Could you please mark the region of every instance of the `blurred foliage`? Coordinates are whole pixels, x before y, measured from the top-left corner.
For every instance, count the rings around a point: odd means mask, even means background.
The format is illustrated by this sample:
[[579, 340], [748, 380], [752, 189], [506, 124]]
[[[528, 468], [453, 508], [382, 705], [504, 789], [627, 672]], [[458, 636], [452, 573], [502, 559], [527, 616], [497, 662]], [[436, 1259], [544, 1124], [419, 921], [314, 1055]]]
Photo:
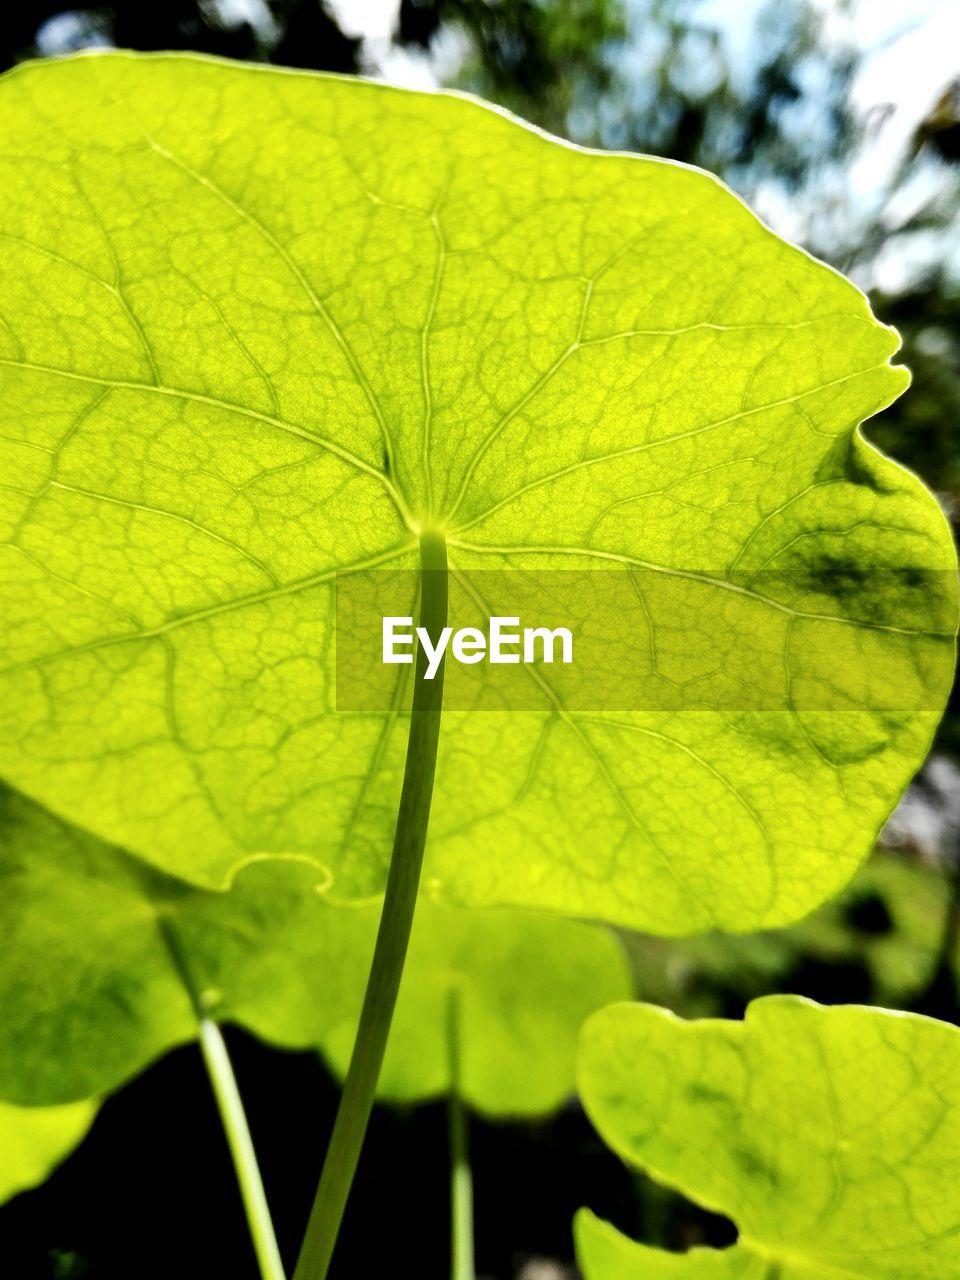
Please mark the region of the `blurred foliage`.
[[427, 51], [440, 32], [451, 28], [464, 39], [463, 62], [455, 78], [458, 84], [505, 107], [555, 133], [569, 136], [572, 111], [589, 109], [589, 104], [614, 86], [618, 53], [623, 49], [627, 33], [626, 19], [618, 0], [563, 0], [551, 5], [532, 0], [511, 0], [507, 3], [487, 0], [401, 0], [396, 33], [397, 43]]
[[913, 371], [913, 383], [909, 393], [868, 426], [870, 436], [878, 445], [918, 472], [938, 491], [955, 525], [960, 515], [960, 293], [945, 286], [945, 282], [935, 277], [921, 280], [898, 295], [874, 292], [871, 299], [878, 314], [900, 331], [904, 342], [903, 360]]
[[633, 934], [626, 937], [638, 987], [645, 1000], [672, 1008], [685, 1017], [741, 1017], [750, 999], [782, 991], [797, 991], [826, 1003], [864, 1003], [928, 1013], [956, 1023], [958, 1012], [953, 986], [960, 971], [960, 940], [957, 936], [951, 877], [944, 869], [899, 852], [880, 850], [869, 860], [844, 894], [792, 928], [742, 936], [710, 934], [677, 942]]
[[[260, 18], [232, 16], [241, 11], [209, 0], [116, 0], [109, 4], [72, 4], [25, 0], [6, 11], [0, 24], [0, 69], [26, 58], [105, 45], [147, 50], [191, 50], [213, 55], [355, 74], [360, 68], [360, 39], [344, 33], [321, 0], [275, 0], [263, 5]], [[255, 15], [261, 6], [245, 6]]]

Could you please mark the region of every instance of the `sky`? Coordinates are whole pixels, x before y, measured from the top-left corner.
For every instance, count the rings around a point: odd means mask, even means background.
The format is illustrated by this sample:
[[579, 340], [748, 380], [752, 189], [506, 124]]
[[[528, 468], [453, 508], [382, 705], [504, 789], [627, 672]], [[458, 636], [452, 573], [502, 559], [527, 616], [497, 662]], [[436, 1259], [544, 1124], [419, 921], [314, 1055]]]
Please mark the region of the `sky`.
[[[860, 0], [856, 30], [861, 47], [876, 48], [853, 85], [852, 98], [859, 113], [866, 116], [888, 104], [893, 108], [873, 135], [867, 139], [847, 176], [851, 189], [866, 201], [880, 193], [906, 150], [915, 125], [927, 115], [951, 80], [960, 79], [960, 3], [956, 0], [894, 0]], [[873, 283], [891, 292], [899, 291], [928, 260], [944, 251], [941, 237], [920, 234], [899, 253], [892, 245], [872, 264]], [[886, 208], [889, 218], [905, 217], [933, 195], [938, 178], [933, 168], [919, 169], [915, 180], [904, 186]], [[960, 208], [957, 210], [958, 230], [949, 256], [955, 275], [960, 277]]]

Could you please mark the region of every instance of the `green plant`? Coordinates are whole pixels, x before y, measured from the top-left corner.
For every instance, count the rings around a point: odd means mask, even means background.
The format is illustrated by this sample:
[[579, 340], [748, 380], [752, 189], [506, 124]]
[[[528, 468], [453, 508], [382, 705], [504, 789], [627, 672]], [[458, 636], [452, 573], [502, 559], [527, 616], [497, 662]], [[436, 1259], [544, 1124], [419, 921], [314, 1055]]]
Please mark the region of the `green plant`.
[[[1, 787], [0, 931], [8, 943], [0, 958], [0, 1004], [5, 1012], [0, 1037], [0, 1096], [29, 1106], [106, 1095], [172, 1046], [195, 1038], [202, 1019], [242, 1024], [264, 1040], [289, 1048], [316, 1046], [341, 1073], [345, 1071], [376, 932], [379, 903], [340, 908], [316, 893], [316, 871], [297, 863], [260, 863], [243, 871], [229, 893], [208, 892], [171, 879]], [[467, 912], [423, 902], [399, 1000], [391, 1043], [380, 1082], [381, 1096], [402, 1103], [444, 1094], [450, 1086], [445, 1019], [447, 998], [454, 992], [461, 1002], [461, 1094], [470, 1105], [489, 1114], [536, 1114], [554, 1109], [573, 1089], [573, 1053], [581, 1022], [598, 1006], [630, 995], [623, 949], [609, 932], [577, 922], [508, 909]]]
[[826, 1008], [792, 997], [770, 997], [752, 1003], [743, 1023], [706, 1020], [687, 1024], [650, 1005], [613, 1006], [593, 1016], [584, 1027], [579, 1071], [581, 1095], [600, 1132], [624, 1157], [712, 1209], [729, 1213], [739, 1226], [739, 1243], [725, 1251], [697, 1250], [682, 1258], [636, 1245], [586, 1212], [578, 1223], [579, 1251], [587, 1280], [670, 1277], [839, 1279], [946, 1280], [956, 1274], [960, 1211], [955, 1186], [960, 1148], [960, 1029], [927, 1018], [853, 1006]]
[[[62, 820], [0, 784], [0, 1006], [0, 1096], [24, 1105], [0, 1105], [0, 1126], [6, 1135], [0, 1201], [41, 1178], [80, 1140], [100, 1100], [176, 1044], [196, 1039], [202, 1049], [250, 1202], [251, 1222], [269, 1275], [280, 1274], [276, 1251], [233, 1078], [217, 1028], [222, 1022], [243, 1025], [271, 1044], [291, 1048], [316, 1047], [341, 1077], [347, 1068], [379, 916], [379, 903], [339, 907], [317, 893], [317, 870], [300, 862], [266, 861], [244, 869], [228, 893], [200, 889], [166, 875]], [[465, 911], [422, 902], [377, 1092], [382, 1101], [406, 1104], [446, 1093], [460, 1106], [495, 1116], [535, 1115], [556, 1108], [574, 1090], [573, 1065], [577, 1035], [583, 1019], [602, 1004], [631, 994], [623, 953], [618, 941], [604, 929], [513, 909]]]
[[[341, 1107], [295, 1280], [325, 1276], [384, 1057], [425, 858], [424, 948], [446, 907], [542, 909], [666, 934], [751, 929], [794, 921], [846, 884], [925, 753], [952, 678], [956, 616], [955, 558], [943, 514], [916, 479], [869, 447], [857, 425], [904, 389], [896, 342], [849, 283], [775, 237], [709, 175], [653, 160], [575, 151], [466, 100], [183, 57], [113, 55], [23, 67], [5, 79], [0, 246], [5, 284], [0, 342], [5, 590], [0, 769], [14, 788], [58, 816], [17, 809], [26, 824], [47, 824], [30, 878], [11, 899], [19, 945], [9, 953], [14, 992], [54, 899], [97, 898], [96, 921], [70, 944], [95, 957], [105, 895], [145, 927], [124, 933], [118, 975], [142, 974], [145, 1020], [101, 1081], [81, 1054], [69, 1096], [111, 1088], [163, 1046], [201, 1033], [251, 1204], [257, 1177], [210, 1011], [241, 1020], [289, 1042], [325, 1045], [343, 1067], [360, 991], [300, 985], [319, 955], [362, 975], [373, 918], [340, 904], [386, 893]], [[497, 713], [442, 708], [444, 682], [401, 667], [388, 706], [361, 714], [336, 710], [337, 585], [387, 565], [419, 580], [419, 622], [432, 636], [448, 621], [451, 581], [475, 593], [481, 570], [613, 574], [630, 583], [647, 628], [635, 660], [673, 691], [669, 706], [573, 711], [539, 671], [540, 708]], [[481, 1104], [497, 1073], [470, 1085], [470, 1052], [450, 1039], [450, 1064], [432, 1070], [431, 1090], [453, 1078]], [[38, 1099], [59, 1069], [42, 1054], [7, 1087]], [[576, 1015], [616, 984], [608, 942], [589, 936], [607, 958]], [[52, 872], [55, 842], [83, 855], [80, 879]], [[262, 1203], [250, 1211], [267, 1274], [276, 1274]], [[263, 975], [297, 988], [265, 1016]], [[253, 922], [252, 944], [233, 948], [220, 920]], [[751, 702], [760, 656], [770, 660], [761, 702]], [[436, 994], [410, 1006], [435, 1027]], [[20, 830], [10, 839], [15, 860], [30, 852]]]

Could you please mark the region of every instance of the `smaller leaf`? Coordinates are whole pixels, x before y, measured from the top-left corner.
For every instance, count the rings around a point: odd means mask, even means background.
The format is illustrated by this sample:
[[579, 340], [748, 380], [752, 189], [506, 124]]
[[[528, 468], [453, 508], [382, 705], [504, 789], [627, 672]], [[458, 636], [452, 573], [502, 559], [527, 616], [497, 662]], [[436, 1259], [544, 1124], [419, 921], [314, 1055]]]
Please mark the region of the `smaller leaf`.
[[[548, 1113], [575, 1091], [574, 1070], [578, 1033], [586, 1017], [607, 1002], [630, 994], [630, 983], [623, 949], [609, 930], [547, 915], [539, 916], [511, 909], [455, 910], [421, 900], [377, 1094], [393, 1102], [409, 1102], [448, 1091], [451, 1081], [448, 1034], [451, 994], [457, 994], [461, 1094], [475, 1108], [495, 1115]], [[353, 1019], [324, 1039], [324, 1053], [340, 1075], [345, 1072], [356, 1029]]]
[[[577, 1256], [586, 1280], [774, 1280], [775, 1272], [771, 1272], [765, 1260], [738, 1246], [722, 1250], [696, 1248], [684, 1254], [675, 1254], [633, 1242], [609, 1224], [585, 1209], [576, 1214], [575, 1235]], [[780, 1272], [777, 1280], [788, 1280]], [[800, 1272], [790, 1272], [791, 1276], [800, 1276]]]
[[633, 1245], [588, 1217], [578, 1223], [579, 1256], [588, 1280], [660, 1280], [728, 1280], [956, 1280], [960, 1267], [960, 1029], [928, 1018], [854, 1006], [824, 1008], [802, 998], [774, 996], [751, 1003], [744, 1022], [705, 1020], [688, 1023], [649, 1005], [615, 1005], [592, 1016], [583, 1029], [577, 1075], [586, 1109], [603, 1137], [625, 1159], [708, 1209], [729, 1215], [739, 1227], [739, 1242], [732, 1250], [671, 1255]]
[[84, 1138], [96, 1114], [97, 1106], [94, 1101], [82, 1101], [62, 1106], [29, 1108], [15, 1106], [0, 1102], [0, 1205], [18, 1193], [43, 1182]]
[[[221, 1022], [236, 1022], [278, 1046], [321, 1049], [342, 1072], [349, 1057], [379, 919], [379, 903], [338, 907], [319, 894], [316, 869], [302, 862], [269, 860], [246, 867], [227, 893], [202, 890], [157, 872], [136, 858], [51, 814], [18, 793], [0, 787], [0, 933], [6, 941], [0, 956], [0, 1097], [31, 1106], [109, 1093], [170, 1047], [196, 1037], [199, 1012]], [[447, 1034], [451, 991], [459, 993], [462, 1093], [470, 1104], [490, 1112], [530, 1114], [549, 1110], [574, 1091], [575, 1039], [588, 1013], [630, 993], [625, 958], [616, 938], [604, 928], [507, 909], [470, 912], [435, 906], [425, 899], [420, 903], [380, 1093], [387, 1099], [412, 1101], [441, 1093], [449, 1087]]]

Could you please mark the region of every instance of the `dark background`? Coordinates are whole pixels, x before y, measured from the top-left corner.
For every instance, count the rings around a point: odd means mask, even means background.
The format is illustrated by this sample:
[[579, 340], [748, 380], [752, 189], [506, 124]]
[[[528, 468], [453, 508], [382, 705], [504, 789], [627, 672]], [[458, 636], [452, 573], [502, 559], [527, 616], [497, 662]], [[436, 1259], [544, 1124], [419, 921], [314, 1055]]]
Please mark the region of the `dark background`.
[[[316, 0], [134, 1], [100, 6], [19, 3], [0, 20], [0, 66], [98, 44], [147, 49], [191, 49], [230, 57], [469, 88], [576, 142], [665, 155], [714, 169], [779, 229], [865, 286], [880, 318], [899, 327], [915, 382], [909, 394], [867, 429], [877, 443], [923, 476], [954, 520], [960, 510], [960, 32], [954, 73], [931, 80], [921, 109], [891, 83], [891, 100], [865, 105], [858, 90], [872, 61], [922, 25], [931, 6], [919, 5], [870, 43], [856, 22], [859, 5], [838, 0], [415, 0], [329, 9]], [[48, 1183], [0, 1209], [0, 1274], [13, 1280], [256, 1279], [240, 1204], [198, 1050], [186, 1045], [105, 1104], [89, 1138]], [[868, 869], [844, 900], [792, 930], [750, 939], [689, 942], [629, 939], [640, 995], [690, 1014], [739, 1015], [751, 997], [777, 989], [824, 1000], [898, 1004], [957, 1022], [957, 827], [960, 816], [960, 718], [955, 697], [929, 765], [888, 829], [879, 879]], [[676, 1248], [731, 1240], [732, 1228], [621, 1168], [573, 1104], [546, 1122], [472, 1125], [479, 1273], [500, 1280], [555, 1280], [572, 1275], [570, 1219], [583, 1203], [649, 1242]], [[376, 1113], [338, 1253], [334, 1277], [439, 1279], [449, 1274], [445, 1109], [441, 1104]], [[337, 1099], [335, 1086], [315, 1056], [271, 1051], [237, 1030], [227, 1032], [285, 1255], [292, 1267]]]

